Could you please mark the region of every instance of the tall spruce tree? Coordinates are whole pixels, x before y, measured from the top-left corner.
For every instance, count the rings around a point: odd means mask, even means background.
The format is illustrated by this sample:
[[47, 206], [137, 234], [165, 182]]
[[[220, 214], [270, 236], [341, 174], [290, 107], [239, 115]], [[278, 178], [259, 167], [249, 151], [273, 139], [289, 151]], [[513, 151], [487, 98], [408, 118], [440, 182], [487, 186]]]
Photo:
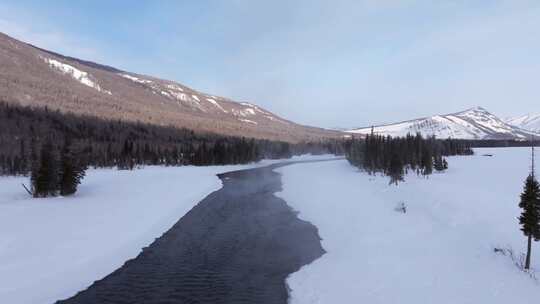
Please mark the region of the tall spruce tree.
[[59, 185], [60, 194], [63, 196], [71, 195], [75, 193], [79, 184], [80, 184], [85, 175], [86, 166], [85, 161], [81, 159], [80, 155], [77, 155], [73, 149], [72, 142], [68, 137], [64, 141], [64, 145], [61, 154], [61, 167]]
[[534, 145], [532, 148], [532, 161], [531, 172], [525, 181], [524, 190], [520, 197], [519, 207], [523, 209], [523, 211], [519, 219], [521, 230], [527, 238], [527, 251], [525, 265], [525, 269], [530, 269], [532, 245], [532, 239], [536, 241], [540, 240], [540, 186], [535, 176], [534, 163]]
[[39, 155], [38, 145], [36, 140], [33, 137], [31, 142], [30, 175], [30, 191], [25, 187], [28, 192], [34, 197], [39, 197], [36, 195], [39, 186], [38, 182], [39, 176], [39, 169], [41, 165], [41, 161]]
[[32, 193], [34, 197], [39, 197], [56, 196], [58, 192], [59, 170], [57, 154], [54, 146], [50, 140], [48, 140], [41, 146], [39, 158], [37, 157], [32, 167], [31, 177]]
[[433, 170], [433, 158], [431, 149], [430, 148], [426, 146], [422, 152], [422, 156], [421, 163], [423, 169], [421, 173], [425, 176], [432, 174]]
[[397, 153], [394, 153], [391, 159], [388, 174], [390, 177], [390, 184], [394, 183], [394, 184], [398, 185], [398, 182], [403, 181], [404, 170], [403, 163]]

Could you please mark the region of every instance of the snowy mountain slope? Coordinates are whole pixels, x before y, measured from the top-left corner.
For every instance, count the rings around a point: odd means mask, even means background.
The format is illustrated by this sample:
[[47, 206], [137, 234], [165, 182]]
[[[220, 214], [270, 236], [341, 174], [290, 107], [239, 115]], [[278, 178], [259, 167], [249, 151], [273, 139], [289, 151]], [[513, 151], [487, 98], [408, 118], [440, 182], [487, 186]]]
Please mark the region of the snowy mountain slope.
[[506, 119], [505, 122], [511, 125], [516, 126], [520, 128], [538, 133], [540, 133], [540, 114], [535, 115], [531, 114]]
[[[445, 115], [438, 115], [386, 125], [373, 126], [373, 133], [395, 136], [405, 136], [408, 134], [413, 134], [420, 133], [425, 136], [430, 136], [434, 135], [438, 138], [481, 139], [510, 139], [525, 140], [529, 138], [533, 133], [508, 124], [481, 107], [476, 107], [464, 111]], [[360, 134], [369, 134], [372, 130], [371, 126], [364, 128], [354, 129], [346, 132]]]
[[288, 141], [292, 142], [340, 136], [341, 132], [300, 125], [276, 115], [251, 103], [237, 102], [228, 98], [207, 94], [176, 82], [119, 70], [115, 68], [51, 52], [17, 40], [0, 33], [0, 101], [25, 105], [42, 107], [46, 106], [51, 109], [109, 119], [117, 119], [188, 128], [197, 131]]

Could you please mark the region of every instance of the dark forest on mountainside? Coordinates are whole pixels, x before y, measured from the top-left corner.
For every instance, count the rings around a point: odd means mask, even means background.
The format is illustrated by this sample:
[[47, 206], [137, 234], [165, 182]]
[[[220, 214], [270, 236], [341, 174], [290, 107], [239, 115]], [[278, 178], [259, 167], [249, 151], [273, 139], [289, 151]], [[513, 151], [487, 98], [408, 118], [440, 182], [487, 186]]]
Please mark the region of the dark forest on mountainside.
[[328, 153], [341, 154], [342, 150], [340, 142], [333, 140], [295, 144], [259, 139], [234, 137], [208, 133], [201, 133], [186, 129], [130, 122], [105, 120], [93, 117], [62, 113], [44, 108], [33, 108], [0, 102], [0, 174], [6, 175], [29, 174], [32, 164], [39, 160], [43, 150], [51, 149], [45, 153], [58, 160], [62, 151], [68, 149], [71, 156], [76, 158], [78, 162], [93, 167], [117, 167], [121, 169], [130, 169], [142, 165], [165, 165], [169, 166], [192, 165], [202, 166], [207, 165], [244, 164], [266, 158], [285, 158], [296, 154], [311, 153], [315, 154]]

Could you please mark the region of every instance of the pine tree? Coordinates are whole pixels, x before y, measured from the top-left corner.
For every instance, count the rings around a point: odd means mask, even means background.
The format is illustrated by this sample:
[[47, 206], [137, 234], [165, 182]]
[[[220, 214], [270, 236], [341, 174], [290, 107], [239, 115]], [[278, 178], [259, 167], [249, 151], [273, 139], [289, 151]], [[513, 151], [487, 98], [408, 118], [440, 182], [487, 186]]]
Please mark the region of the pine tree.
[[530, 265], [532, 245], [532, 239], [536, 241], [540, 240], [540, 186], [535, 177], [534, 170], [534, 146], [532, 149], [532, 167], [530, 175], [526, 179], [523, 193], [521, 194], [520, 199], [519, 207], [524, 210], [519, 218], [521, 230], [528, 239], [527, 248], [527, 252], [525, 264], [525, 269], [529, 269]]
[[391, 159], [390, 164], [388, 175], [390, 176], [390, 184], [394, 183], [397, 185], [399, 181], [403, 181], [403, 177], [404, 171], [403, 164], [398, 154], [394, 154]]
[[422, 169], [422, 174], [426, 176], [432, 174], [433, 170], [433, 158], [431, 152], [427, 147], [423, 152], [422, 155], [422, 159], [421, 163], [423, 170]]
[[60, 194], [63, 196], [74, 194], [77, 190], [78, 185], [80, 184], [85, 175], [86, 166], [81, 158], [77, 156], [73, 150], [70, 138], [66, 138], [64, 142], [64, 146], [61, 152], [61, 168], [59, 186], [60, 190]]
[[446, 169], [447, 167], [447, 163], [445, 166], [445, 162], [446, 162], [441, 155], [438, 155], [434, 157], [434, 166], [433, 164], [434, 169], [438, 171], [442, 171]]
[[30, 190], [26, 189], [32, 196], [37, 197], [36, 194], [37, 183], [40, 164], [40, 159], [39, 159], [37, 143], [34, 139], [32, 139], [31, 144], [30, 165], [30, 182], [31, 188]]
[[56, 196], [58, 192], [59, 171], [57, 155], [53, 145], [50, 140], [42, 145], [39, 157], [36, 158], [32, 167], [31, 177], [32, 193], [34, 197], [39, 197]]
[[20, 172], [15, 172], [16, 174], [19, 173], [25, 174], [28, 172], [27, 155], [25, 147], [25, 140], [23, 139], [21, 139], [20, 144], [20, 161], [18, 171]]

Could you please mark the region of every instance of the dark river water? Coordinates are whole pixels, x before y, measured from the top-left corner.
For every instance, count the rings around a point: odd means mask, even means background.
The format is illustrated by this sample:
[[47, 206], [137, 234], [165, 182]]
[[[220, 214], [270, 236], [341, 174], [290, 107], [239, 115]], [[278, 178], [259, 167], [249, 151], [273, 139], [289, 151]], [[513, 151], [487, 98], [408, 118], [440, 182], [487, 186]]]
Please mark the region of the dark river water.
[[232, 172], [219, 175], [223, 183], [223, 188], [210, 194], [183, 217], [169, 230], [147, 247], [135, 258], [126, 262], [123, 266], [104, 278], [95, 282], [87, 289], [68, 299], [56, 302], [65, 304], [132, 303], [259, 303], [287, 303], [288, 293], [285, 281], [288, 275], [299, 270], [302, 266], [310, 263], [324, 254], [317, 228], [310, 223], [299, 219], [294, 211], [281, 199], [273, 194], [281, 190], [281, 176], [272, 169], [291, 163], [284, 163], [266, 167]]

